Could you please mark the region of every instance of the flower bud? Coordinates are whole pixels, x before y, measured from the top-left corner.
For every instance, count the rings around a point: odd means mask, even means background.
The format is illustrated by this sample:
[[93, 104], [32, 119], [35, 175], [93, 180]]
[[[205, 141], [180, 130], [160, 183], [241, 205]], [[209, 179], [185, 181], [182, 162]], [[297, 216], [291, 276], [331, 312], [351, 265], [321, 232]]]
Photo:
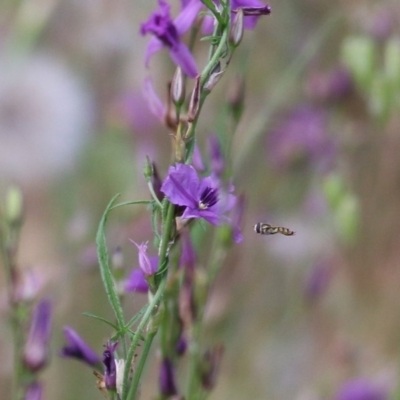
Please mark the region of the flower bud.
[[[256, 7], [242, 7], [242, 9], [245, 17], [246, 16], [256, 16], [269, 15], [271, 12], [271, 7], [268, 5], [264, 5], [266, 6]], [[233, 12], [239, 12], [239, 10], [233, 10]]]
[[185, 95], [186, 91], [184, 74], [183, 73], [181, 68], [179, 67], [178, 66], [174, 74], [171, 84], [170, 92], [171, 98], [174, 103], [177, 107], [180, 107], [183, 103], [185, 99]]
[[45, 299], [38, 303], [33, 312], [29, 334], [23, 353], [23, 358], [26, 368], [33, 372], [37, 372], [45, 366], [47, 362], [49, 353], [49, 344], [51, 332], [52, 306], [49, 300]]
[[211, 92], [212, 90], [220, 80], [222, 76], [225, 72], [225, 70], [221, 70], [221, 65], [219, 61], [213, 69], [204, 85], [204, 90], [208, 91], [206, 92]]
[[234, 18], [229, 34], [229, 42], [231, 46], [235, 48], [239, 45], [242, 40], [244, 32], [244, 13], [242, 8], [239, 8]]
[[236, 75], [234, 79], [229, 88], [227, 95], [227, 101], [231, 110], [232, 114], [236, 121], [240, 121], [239, 120], [243, 112], [244, 107], [245, 91], [245, 83], [243, 77], [240, 75]]
[[79, 360], [91, 366], [94, 366], [100, 362], [100, 359], [94, 350], [80, 337], [76, 331], [66, 325], [63, 329], [64, 335], [68, 344], [62, 348], [59, 354], [62, 357], [70, 358], [74, 358]]
[[115, 357], [114, 353], [117, 346], [118, 342], [113, 343], [109, 340], [106, 345], [106, 349], [103, 353], [103, 359], [102, 359], [104, 366], [104, 379], [107, 390], [115, 390], [117, 386], [117, 369]]
[[41, 384], [37, 382], [31, 382], [27, 387], [25, 393], [24, 400], [42, 400], [43, 398], [43, 388]]
[[195, 81], [195, 85], [193, 89], [189, 105], [188, 114], [187, 118], [189, 122], [193, 122], [196, 118], [198, 114], [200, 108], [201, 88], [200, 76], [197, 76]]
[[5, 206], [5, 216], [9, 224], [13, 226], [17, 226], [21, 224], [23, 215], [23, 197], [20, 189], [12, 185], [8, 190], [6, 195]]
[[151, 179], [154, 173], [153, 163], [150, 160], [148, 156], [146, 156], [146, 158], [145, 162], [143, 166], [143, 174], [146, 181], [147, 182], [149, 182]]
[[222, 345], [216, 345], [213, 349], [209, 349], [204, 355], [201, 364], [201, 382], [204, 389], [208, 391], [212, 390], [216, 382], [220, 364], [222, 359], [224, 349]]
[[352, 37], [348, 37], [344, 42], [342, 48], [342, 59], [344, 63], [350, 70], [358, 86], [364, 90], [370, 90], [372, 79], [376, 73], [377, 55], [377, 48], [372, 38], [360, 36], [354, 36]]
[[160, 368], [159, 382], [160, 386], [160, 390], [163, 395], [168, 397], [177, 395], [177, 389], [175, 379], [175, 370], [173, 364], [169, 358], [163, 358]]

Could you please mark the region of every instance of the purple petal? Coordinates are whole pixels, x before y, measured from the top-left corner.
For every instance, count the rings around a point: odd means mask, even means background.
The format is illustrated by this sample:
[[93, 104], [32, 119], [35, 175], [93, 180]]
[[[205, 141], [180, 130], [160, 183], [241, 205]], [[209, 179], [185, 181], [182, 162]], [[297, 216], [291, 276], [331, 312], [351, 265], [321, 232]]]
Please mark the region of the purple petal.
[[163, 183], [161, 190], [173, 204], [195, 208], [198, 202], [197, 195], [199, 183], [199, 179], [197, 173], [193, 167], [185, 164], [177, 164], [169, 168], [169, 173]]
[[181, 13], [175, 18], [174, 23], [175, 26], [180, 37], [191, 28], [198, 15], [200, 10], [202, 9], [203, 5], [200, 0], [192, 0], [185, 5]]
[[213, 208], [211, 208], [204, 210], [200, 210], [196, 208], [188, 208], [190, 207], [186, 208], [182, 216], [183, 219], [196, 218], [202, 218], [214, 225], [219, 225], [222, 223], [223, 219]]
[[100, 360], [96, 353], [71, 327], [65, 326], [63, 329], [65, 338], [68, 344], [61, 349], [60, 355], [63, 357], [69, 357], [78, 359], [92, 366], [97, 364]]
[[153, 115], [157, 117], [161, 122], [164, 122], [165, 114], [166, 114], [166, 110], [164, 105], [156, 93], [150, 77], [144, 79], [143, 94]]
[[189, 77], [192, 78], [196, 77], [198, 74], [197, 66], [194, 58], [188, 47], [183, 43], [179, 43], [178, 45], [171, 48], [170, 51], [170, 55], [172, 59], [176, 65], [181, 67], [183, 72]]
[[145, 66], [149, 68], [150, 59], [154, 54], [162, 49], [163, 49], [164, 45], [163, 44], [157, 37], [152, 37], [154, 38], [151, 38], [148, 45], [146, 49], [145, 60]]
[[147, 253], [147, 242], [139, 244], [130, 239], [130, 240], [138, 249], [139, 266], [140, 268], [143, 272], [145, 276], [150, 276], [154, 275], [157, 270], [158, 266], [158, 258], [157, 256], [149, 257]]
[[129, 292], [132, 292], [147, 293], [149, 288], [145, 278], [143, 272], [140, 268], [137, 268], [132, 270], [128, 278], [125, 282], [125, 290]]
[[35, 372], [43, 368], [47, 362], [49, 353], [49, 342], [51, 333], [52, 315], [52, 306], [50, 300], [45, 299], [38, 303], [33, 312], [28, 338], [23, 353], [23, 359], [26, 367]]

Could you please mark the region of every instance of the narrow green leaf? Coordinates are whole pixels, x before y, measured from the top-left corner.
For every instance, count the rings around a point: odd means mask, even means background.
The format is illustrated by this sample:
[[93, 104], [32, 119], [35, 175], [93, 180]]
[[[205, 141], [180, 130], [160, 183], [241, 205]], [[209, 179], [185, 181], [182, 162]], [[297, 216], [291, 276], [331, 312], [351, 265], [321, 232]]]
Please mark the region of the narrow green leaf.
[[[152, 203], [152, 200], [141, 200], [137, 201], [128, 201], [120, 203], [117, 204], [112, 206], [110, 209], [111, 210], [124, 206], [129, 205], [146, 204], [148, 204], [147, 205]], [[116, 199], [116, 197], [113, 198]], [[118, 194], [117, 196], [119, 196]]]
[[125, 325], [123, 312], [119, 297], [117, 293], [109, 262], [109, 257], [106, 243], [105, 230], [105, 226], [109, 213], [113, 207], [113, 205], [119, 194], [114, 196], [108, 205], [101, 219], [97, 233], [96, 238], [97, 253], [99, 264], [100, 272], [104, 287], [118, 324], [119, 329], [123, 329]]
[[146, 311], [148, 307], [147, 303], [136, 315], [132, 317], [130, 321], [127, 323], [125, 328], [128, 329], [139, 320], [139, 319]]
[[107, 324], [116, 330], [118, 330], [118, 327], [116, 325], [104, 318], [88, 312], [84, 312], [83, 315], [91, 318], [99, 320]]

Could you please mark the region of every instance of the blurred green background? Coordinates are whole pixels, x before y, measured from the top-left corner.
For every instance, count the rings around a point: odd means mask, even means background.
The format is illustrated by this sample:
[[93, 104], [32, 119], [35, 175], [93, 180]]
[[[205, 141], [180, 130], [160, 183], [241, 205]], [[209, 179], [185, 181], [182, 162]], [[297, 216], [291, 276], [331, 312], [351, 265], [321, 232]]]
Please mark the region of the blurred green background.
[[[344, 381], [356, 377], [365, 377], [396, 396], [400, 349], [400, 6], [397, 0], [376, 1], [278, 0], [271, 2], [272, 14], [259, 20], [256, 30], [247, 32], [224, 77], [211, 94], [199, 122], [199, 146], [207, 153], [206, 136], [225, 128], [227, 102], [240, 74], [246, 78], [245, 110], [233, 142], [232, 159], [236, 192], [245, 194], [247, 206], [243, 228], [244, 241], [232, 250], [210, 300], [206, 340], [210, 343], [224, 342], [225, 356], [213, 399], [331, 399]], [[9, 184], [17, 183], [24, 191], [26, 211], [19, 260], [22, 267], [38, 271], [43, 285], [40, 293], [54, 299], [55, 313], [51, 363], [43, 375], [48, 399], [100, 398], [91, 370], [74, 361], [61, 359], [56, 355], [63, 342], [62, 325], [72, 325], [99, 353], [109, 333], [106, 327], [81, 315], [85, 311], [111, 317], [97, 270], [94, 246], [95, 231], [104, 208], [113, 195], [120, 192], [124, 200], [149, 198], [141, 170], [146, 154], [155, 160], [163, 177], [170, 161], [170, 138], [167, 130], [152, 116], [142, 93], [143, 79], [150, 73], [162, 98], [167, 84], [175, 69], [166, 52], [155, 55], [147, 71], [143, 61], [148, 38], [139, 37], [139, 26], [156, 6], [156, 2], [107, 0], [3, 0], [0, 4], [0, 191], [2, 198]], [[122, 246], [127, 269], [136, 266], [136, 253], [128, 240], [150, 240], [151, 234], [149, 219], [143, 208], [128, 208], [114, 214], [109, 229], [110, 246]], [[8, 325], [0, 324], [0, 393], [9, 393], [12, 358]], [[297, 231], [294, 237], [255, 235], [253, 225], [261, 220]], [[154, 353], [142, 391], [144, 400], [156, 394], [156, 357]], [[145, 300], [132, 294], [124, 301], [135, 310]], [[196, 55], [200, 68], [204, 65], [205, 48], [202, 44]], [[6, 303], [2, 301], [2, 317], [6, 317]]]

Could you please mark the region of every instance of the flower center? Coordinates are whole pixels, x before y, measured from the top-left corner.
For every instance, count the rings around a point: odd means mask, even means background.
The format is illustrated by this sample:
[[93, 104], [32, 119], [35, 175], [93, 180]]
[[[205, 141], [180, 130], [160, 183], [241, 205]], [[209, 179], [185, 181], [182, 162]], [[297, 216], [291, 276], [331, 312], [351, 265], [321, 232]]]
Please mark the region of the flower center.
[[200, 199], [198, 204], [199, 208], [199, 209], [204, 210], [209, 208], [216, 204], [218, 200], [218, 195], [217, 190], [218, 189], [214, 188], [206, 187], [201, 194]]

